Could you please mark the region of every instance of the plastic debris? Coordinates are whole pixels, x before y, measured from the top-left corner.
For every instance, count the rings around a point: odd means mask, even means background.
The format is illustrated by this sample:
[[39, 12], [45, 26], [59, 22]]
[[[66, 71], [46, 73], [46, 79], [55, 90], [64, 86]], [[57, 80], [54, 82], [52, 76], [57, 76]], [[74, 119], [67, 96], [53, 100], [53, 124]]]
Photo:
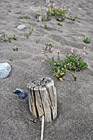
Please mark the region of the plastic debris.
[[26, 90], [21, 89], [17, 89], [13, 91], [13, 93], [18, 95], [21, 100], [25, 99], [27, 95], [25, 91]]
[[4, 78], [8, 77], [9, 74], [11, 70], [11, 66], [7, 63], [0, 63], [0, 79], [4, 79]]
[[18, 24], [17, 29], [21, 29], [19, 30], [26, 28], [26, 25], [22, 24], [23, 25], [19, 25]]

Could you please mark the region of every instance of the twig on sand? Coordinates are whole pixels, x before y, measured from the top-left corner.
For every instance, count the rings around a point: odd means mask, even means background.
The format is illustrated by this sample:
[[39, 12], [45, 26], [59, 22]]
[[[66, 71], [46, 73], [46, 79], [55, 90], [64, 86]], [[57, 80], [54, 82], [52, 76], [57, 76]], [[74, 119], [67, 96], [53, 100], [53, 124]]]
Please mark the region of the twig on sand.
[[43, 140], [44, 128], [44, 115], [43, 114], [42, 119], [41, 132], [41, 140]]

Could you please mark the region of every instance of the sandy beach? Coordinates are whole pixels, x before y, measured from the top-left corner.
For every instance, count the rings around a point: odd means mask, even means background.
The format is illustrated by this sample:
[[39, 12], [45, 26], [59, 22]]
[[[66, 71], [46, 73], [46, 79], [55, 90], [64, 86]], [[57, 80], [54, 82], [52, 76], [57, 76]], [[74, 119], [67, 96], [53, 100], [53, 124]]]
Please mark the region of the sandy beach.
[[[71, 14], [78, 17], [76, 21], [72, 21], [67, 19], [62, 22], [63, 26], [58, 26], [54, 17], [51, 17], [51, 21], [41, 22], [37, 22], [35, 17], [37, 10], [45, 6], [45, 0], [0, 0], [0, 33], [4, 32], [5, 33], [12, 36], [14, 33], [18, 38], [18, 40], [13, 40], [10, 42], [0, 42], [0, 63], [5, 62], [9, 63], [12, 68], [10, 75], [5, 79], [0, 79], [0, 140], [40, 140], [41, 123], [38, 118], [36, 123], [32, 123], [33, 116], [30, 112], [28, 106], [28, 99], [20, 100], [17, 95], [13, 94], [13, 91], [17, 88], [24, 89], [28, 94], [27, 85], [31, 80], [43, 77], [49, 77], [54, 80], [57, 93], [58, 114], [57, 118], [53, 121], [49, 123], [45, 123], [44, 140], [93, 140], [93, 0], [77, 0], [79, 1], [71, 0], [58, 0], [54, 2], [58, 5], [64, 5], [71, 9]], [[57, 50], [60, 50], [60, 54], [63, 59], [66, 53], [69, 53], [71, 48], [74, 48], [75, 52], [78, 53], [85, 47], [86, 56], [84, 56], [84, 60], [88, 63], [88, 68], [74, 73], [77, 75], [77, 79], [75, 82], [72, 77], [65, 76], [63, 82], [59, 81], [56, 77], [54, 77], [46, 63], [42, 63], [41, 59], [46, 59], [41, 52], [45, 46], [44, 44], [49, 42], [51, 39], [54, 46], [52, 55], [56, 54]], [[91, 38], [91, 44], [86, 44], [80, 41], [78, 37], [84, 38], [85, 35]], [[34, 25], [34, 30], [32, 34], [28, 40], [25, 35], [29, 30], [30, 25]], [[21, 30], [17, 29], [16, 25], [26, 24], [26, 28]], [[29, 16], [31, 19], [20, 18], [20, 16]], [[12, 51], [15, 46], [18, 48], [18, 51]], [[48, 28], [46, 29], [44, 28], [44, 24], [47, 24]], [[37, 44], [36, 41], [39, 37], [41, 39]], [[13, 56], [13, 61], [8, 60]]]

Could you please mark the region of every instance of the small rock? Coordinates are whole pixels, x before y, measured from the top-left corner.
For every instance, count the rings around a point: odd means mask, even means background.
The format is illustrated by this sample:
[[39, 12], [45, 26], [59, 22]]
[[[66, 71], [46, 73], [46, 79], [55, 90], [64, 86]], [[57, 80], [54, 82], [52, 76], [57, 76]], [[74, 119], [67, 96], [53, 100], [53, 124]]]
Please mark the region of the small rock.
[[25, 99], [25, 98], [27, 95], [25, 91], [26, 90], [21, 89], [17, 89], [13, 91], [13, 93], [18, 95], [21, 100]]
[[19, 30], [26, 28], [26, 25], [22, 24], [23, 25], [19, 25], [18, 24], [17, 29], [21, 29]]
[[80, 8], [78, 8], [78, 10], [83, 10]]
[[9, 74], [11, 70], [11, 66], [7, 63], [0, 63], [0, 79], [4, 79], [4, 78], [8, 77]]

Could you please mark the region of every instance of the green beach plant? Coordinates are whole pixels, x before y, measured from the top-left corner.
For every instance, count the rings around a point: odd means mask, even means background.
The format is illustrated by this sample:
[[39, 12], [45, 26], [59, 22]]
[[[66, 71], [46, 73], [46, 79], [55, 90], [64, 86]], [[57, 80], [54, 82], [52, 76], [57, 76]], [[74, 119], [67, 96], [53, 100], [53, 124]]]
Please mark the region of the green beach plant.
[[44, 9], [40, 9], [36, 12], [41, 13], [45, 13], [45, 10]]
[[77, 21], [76, 20], [77, 17], [75, 16], [76, 17], [72, 17], [70, 14], [70, 9], [65, 6], [57, 6], [54, 2], [53, 0], [51, 1], [46, 5], [46, 9], [41, 9], [36, 12], [38, 12], [44, 14], [45, 13], [46, 15], [46, 12], [48, 16], [55, 16], [55, 18], [58, 19], [56, 20], [61, 22], [64, 21], [66, 18], [71, 20], [73, 21]]
[[12, 56], [10, 56], [9, 60], [12, 61], [13, 61], [14, 57]]
[[30, 37], [30, 36], [32, 33], [34, 29], [34, 26], [31, 26], [29, 32], [24, 35], [27, 37], [28, 40]]
[[23, 19], [30, 19], [30, 16], [21, 16], [18, 18]]
[[68, 13], [68, 10], [63, 7], [60, 7], [56, 6], [54, 2], [52, 0], [47, 6], [46, 11], [49, 16], [57, 16], [61, 18], [66, 16], [66, 13]]
[[91, 38], [87, 37], [86, 37], [83, 39], [82, 40], [79, 36], [79, 40], [87, 44], [90, 44], [91, 42]]
[[44, 50], [46, 51], [47, 50], [50, 52], [52, 52], [52, 48], [54, 47], [52, 43], [52, 40], [50, 43], [46, 43], [45, 46], [46, 46]]
[[86, 36], [83, 40], [84, 43], [89, 44], [91, 43], [91, 39], [87, 37]]
[[66, 15], [66, 18], [72, 20], [72, 21], [76, 21], [77, 17], [75, 16], [76, 17], [72, 17], [69, 13], [67, 17]]
[[18, 38], [14, 33], [13, 36], [8, 37], [9, 40], [13, 39], [11, 40], [17, 40]]
[[36, 39], [36, 43], [37, 43], [42, 39], [38, 38]]
[[47, 24], [44, 24], [44, 28], [47, 29], [48, 28]]
[[55, 57], [49, 58], [49, 57], [44, 50], [42, 53], [46, 56], [46, 57], [48, 61], [48, 63], [50, 66], [51, 71], [55, 77], [56, 76], [60, 81], [63, 81], [62, 77], [68, 72], [69, 73], [73, 76], [75, 81], [76, 81], [77, 77], [77, 76], [73, 74], [73, 72], [78, 71], [79, 71], [88, 67], [88, 64], [85, 62], [84, 61], [82, 57], [86, 54], [82, 51], [80, 54], [78, 54], [74, 53], [73, 49], [70, 50], [71, 53], [69, 54], [64, 55], [66, 56], [65, 59], [61, 60], [60, 57], [60, 51], [57, 51], [57, 56]]
[[57, 22], [57, 25], [62, 26], [64, 25], [60, 22]]
[[11, 9], [8, 9], [8, 12], [11, 12]]
[[18, 48], [16, 46], [11, 49], [14, 51], [18, 51]]
[[4, 42], [11, 42], [11, 40], [17, 40], [18, 38], [14, 33], [13, 36], [10, 36], [8, 35], [3, 32], [2, 34], [1, 32], [1, 35], [0, 40]]

